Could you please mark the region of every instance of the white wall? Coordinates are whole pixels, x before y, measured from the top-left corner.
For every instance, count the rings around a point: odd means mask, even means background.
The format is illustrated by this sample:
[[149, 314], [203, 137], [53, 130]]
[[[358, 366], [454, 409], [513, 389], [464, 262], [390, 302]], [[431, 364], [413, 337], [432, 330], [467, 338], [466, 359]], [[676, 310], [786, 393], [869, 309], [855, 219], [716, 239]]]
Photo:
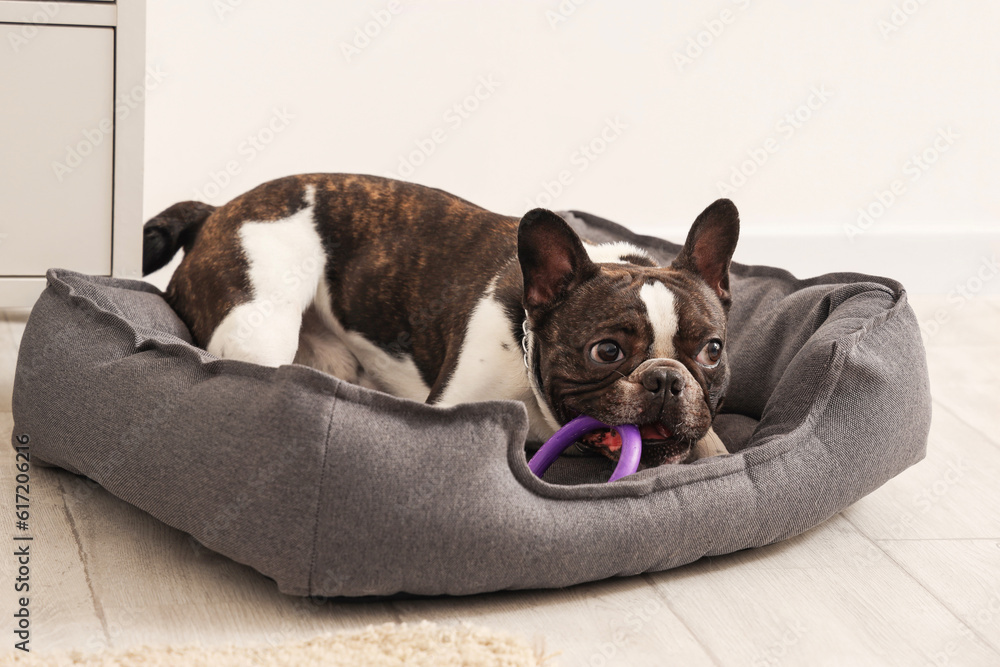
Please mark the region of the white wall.
[[[574, 0], [399, 0], [399, 13], [389, 13], [390, 1], [306, 2], [251, 0], [148, 0], [148, 62], [162, 72], [162, 83], [147, 92], [146, 217], [179, 200], [197, 198], [219, 204], [265, 180], [297, 172], [332, 171], [395, 174], [421, 143], [429, 153], [406, 179], [442, 188], [499, 212], [518, 215], [534, 204], [588, 210], [644, 231], [680, 240], [697, 212], [725, 193], [741, 210], [744, 231], [737, 261], [783, 265], [801, 276], [848, 268], [898, 277], [913, 290], [947, 292], [976, 274], [1000, 248], [1000, 46], [994, 32], [1000, 24], [1000, 3], [984, 0], [855, 0], [835, 3], [741, 0], [707, 2]], [[894, 201], [864, 229], [858, 222], [859, 207], [879, 212], [878, 197], [897, 180]], [[357, 53], [343, 51], [365, 27], [377, 34]], [[593, 160], [580, 153], [581, 144], [602, 148], [601, 133], [612, 139]], [[721, 187], [740, 169], [753, 173], [724, 192]], [[934, 163], [919, 168], [911, 157], [926, 152]], [[1000, 293], [1000, 279], [986, 279], [983, 289]], [[452, 108], [465, 102], [469, 109], [463, 118]], [[690, 46], [691, 61], [677, 64]], [[257, 135], [260, 151], [247, 141]]]

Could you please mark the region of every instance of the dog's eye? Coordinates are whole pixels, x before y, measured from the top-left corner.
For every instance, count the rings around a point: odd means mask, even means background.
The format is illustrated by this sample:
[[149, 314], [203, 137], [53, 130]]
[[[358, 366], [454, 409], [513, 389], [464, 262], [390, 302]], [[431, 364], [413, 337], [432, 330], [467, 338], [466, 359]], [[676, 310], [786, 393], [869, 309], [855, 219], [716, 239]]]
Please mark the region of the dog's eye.
[[594, 362], [606, 364], [614, 363], [623, 359], [624, 355], [619, 344], [612, 340], [603, 340], [593, 345], [590, 350], [590, 357]]
[[696, 361], [703, 366], [711, 368], [717, 365], [721, 357], [723, 346], [722, 340], [717, 339], [711, 339], [702, 349], [696, 357]]

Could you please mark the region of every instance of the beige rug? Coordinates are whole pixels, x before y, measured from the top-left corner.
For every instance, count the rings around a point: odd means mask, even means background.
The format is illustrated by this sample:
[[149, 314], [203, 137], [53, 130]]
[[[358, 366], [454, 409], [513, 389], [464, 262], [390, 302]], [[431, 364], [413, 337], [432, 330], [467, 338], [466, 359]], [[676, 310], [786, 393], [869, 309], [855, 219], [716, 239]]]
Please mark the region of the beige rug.
[[15, 656], [12, 662], [0, 659], [0, 663], [27, 667], [44, 666], [129, 667], [133, 666], [236, 667], [258, 666], [275, 667], [323, 666], [340, 667], [449, 667], [453, 666], [486, 667], [557, 667], [552, 656], [544, 656], [521, 639], [509, 634], [467, 624], [445, 626], [424, 621], [418, 624], [385, 624], [358, 631], [325, 635], [277, 646], [242, 647], [228, 646], [205, 648], [144, 647], [87, 654], [74, 651], [28, 653]]

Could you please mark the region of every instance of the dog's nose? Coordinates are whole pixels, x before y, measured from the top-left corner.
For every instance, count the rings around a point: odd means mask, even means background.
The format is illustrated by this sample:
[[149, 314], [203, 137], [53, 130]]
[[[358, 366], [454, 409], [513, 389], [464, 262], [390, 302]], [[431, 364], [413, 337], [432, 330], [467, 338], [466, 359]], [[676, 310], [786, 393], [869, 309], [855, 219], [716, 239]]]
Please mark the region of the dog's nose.
[[665, 394], [667, 392], [672, 396], [677, 396], [683, 391], [685, 384], [682, 374], [676, 369], [666, 366], [657, 366], [647, 370], [642, 376], [642, 385], [655, 395]]

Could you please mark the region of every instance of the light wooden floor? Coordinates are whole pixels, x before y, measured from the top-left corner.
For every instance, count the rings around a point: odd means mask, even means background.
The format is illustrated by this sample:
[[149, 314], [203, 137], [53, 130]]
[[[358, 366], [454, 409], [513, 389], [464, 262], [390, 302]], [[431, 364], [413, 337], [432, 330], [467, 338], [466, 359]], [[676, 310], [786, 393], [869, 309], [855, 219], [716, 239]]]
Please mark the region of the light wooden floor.
[[[557, 590], [387, 602], [313, 601], [280, 595], [269, 580], [220, 556], [194, 548], [189, 539], [80, 478], [62, 471], [34, 468], [31, 488], [34, 559], [31, 575], [32, 648], [93, 648], [151, 643], [270, 642], [387, 621], [429, 619], [447, 622], [462, 620], [509, 630], [560, 654], [560, 665], [1000, 665], [1000, 299], [982, 296], [957, 309], [942, 297], [912, 298], [922, 322], [943, 308], [949, 319], [927, 342], [935, 413], [927, 459], [850, 508], [806, 534], [770, 547], [709, 559], [673, 571]], [[8, 312], [0, 323], [0, 432], [11, 433], [10, 390], [24, 313]], [[11, 650], [13, 558], [1, 556], [0, 659]], [[13, 454], [0, 446], [0, 477], [5, 511], [13, 495]], [[6, 511], [1, 523], [5, 545], [11, 545], [12, 517]]]

